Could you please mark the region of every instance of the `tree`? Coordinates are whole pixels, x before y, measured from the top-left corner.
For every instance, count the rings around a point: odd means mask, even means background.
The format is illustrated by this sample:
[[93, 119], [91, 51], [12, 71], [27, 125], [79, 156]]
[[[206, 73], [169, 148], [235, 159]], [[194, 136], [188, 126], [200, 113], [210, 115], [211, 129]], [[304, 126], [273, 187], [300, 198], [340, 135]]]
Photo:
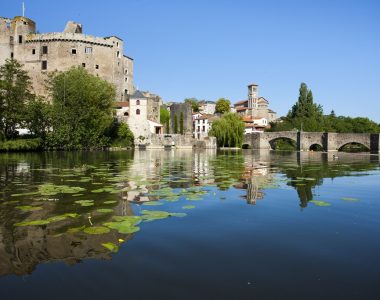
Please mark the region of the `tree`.
[[170, 121], [170, 113], [166, 107], [167, 106], [161, 106], [160, 109], [160, 123], [162, 124], [166, 124], [169, 119]]
[[174, 131], [174, 134], [177, 134], [178, 132], [178, 122], [177, 115], [174, 115], [174, 127], [173, 125], [174, 129], [173, 127]]
[[55, 74], [51, 79], [49, 88], [51, 95], [53, 104], [52, 111], [52, 131], [49, 135], [49, 145], [54, 148], [63, 149], [85, 149], [100, 148], [109, 145], [110, 139], [106, 134], [113, 122], [112, 113], [112, 104], [115, 97], [115, 89], [111, 84], [97, 77], [90, 74], [83, 68], [77, 67], [61, 73]]
[[180, 134], [183, 135], [184, 133], [184, 118], [183, 113], [181, 110], [180, 117], [179, 125], [180, 129], [178, 130], [180, 130]]
[[117, 135], [115, 139], [112, 144], [113, 146], [120, 147], [133, 147], [134, 145], [134, 136], [132, 132], [126, 123], [122, 122], [123, 123], [118, 123], [116, 124], [117, 128]]
[[198, 101], [199, 103], [198, 99], [197, 99], [193, 97], [194, 98], [188, 98], [184, 99], [185, 104], [186, 103], [189, 103], [191, 105], [193, 113], [194, 112], [199, 112], [199, 106]]
[[216, 101], [215, 113], [221, 113], [221, 114], [230, 112], [230, 104], [231, 104], [229, 100], [224, 98], [221, 98]]
[[25, 113], [25, 104], [35, 96], [30, 91], [31, 84], [30, 79], [26, 71], [22, 69], [22, 65], [14, 59], [8, 59], [0, 68], [0, 136], [3, 135], [7, 139], [17, 137], [17, 127], [23, 126], [22, 125]]
[[234, 113], [228, 113], [223, 115], [220, 119], [215, 120], [209, 133], [209, 135], [215, 136], [217, 140], [218, 147], [240, 147], [242, 146], [244, 130], [244, 123], [240, 117], [240, 116]]
[[33, 135], [44, 139], [51, 126], [51, 118], [52, 106], [41, 98], [36, 97], [29, 101], [26, 106], [25, 120], [24, 125], [30, 132]]

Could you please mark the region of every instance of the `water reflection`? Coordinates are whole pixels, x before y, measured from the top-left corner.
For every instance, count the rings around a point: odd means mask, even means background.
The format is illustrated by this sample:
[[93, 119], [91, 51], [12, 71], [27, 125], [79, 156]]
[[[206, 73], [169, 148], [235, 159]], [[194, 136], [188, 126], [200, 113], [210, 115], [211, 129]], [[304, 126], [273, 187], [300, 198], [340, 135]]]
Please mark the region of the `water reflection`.
[[[133, 234], [126, 234], [105, 225], [115, 221], [115, 216], [123, 217], [124, 232], [128, 232], [130, 217], [135, 216], [142, 222], [139, 226], [143, 229], [144, 222], [163, 219], [169, 216], [183, 216], [181, 211], [174, 211], [171, 202], [200, 201], [198, 200], [212, 201], [219, 198], [218, 192], [230, 190], [244, 191], [244, 195], [239, 194], [238, 199], [243, 197], [247, 204], [257, 204], [258, 199], [265, 201], [266, 193], [274, 189], [296, 189], [299, 199], [299, 206], [305, 208], [311, 200], [315, 199], [316, 187], [323, 185], [324, 180], [344, 176], [363, 176], [379, 167], [379, 156], [340, 154], [338, 161], [332, 155], [324, 153], [295, 153], [259, 151], [227, 151], [218, 153], [214, 150], [200, 151], [173, 151], [149, 151], [125, 152], [5, 154], [0, 154], [0, 198], [1, 202], [0, 219], [0, 276], [12, 274], [21, 275], [31, 273], [38, 264], [49, 261], [60, 260], [70, 264], [74, 264], [86, 258], [110, 259], [112, 253], [104, 244], [119, 245], [133, 238]], [[89, 234], [83, 229], [96, 227], [106, 228], [101, 234]], [[16, 226], [23, 221], [42, 221], [46, 223], [32, 226]], [[66, 187], [66, 191], [54, 193], [54, 188]], [[166, 202], [165, 210], [155, 209]], [[46, 191], [46, 183], [51, 183], [50, 190]], [[71, 191], [75, 187], [79, 191]]]

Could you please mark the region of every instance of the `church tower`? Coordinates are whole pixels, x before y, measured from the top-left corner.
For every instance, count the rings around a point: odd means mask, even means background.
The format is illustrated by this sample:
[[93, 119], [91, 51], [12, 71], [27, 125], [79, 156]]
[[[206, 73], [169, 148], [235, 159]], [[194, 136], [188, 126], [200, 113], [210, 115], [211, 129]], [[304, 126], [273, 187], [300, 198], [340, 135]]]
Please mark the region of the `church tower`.
[[248, 109], [251, 110], [251, 114], [254, 115], [254, 112], [257, 111], [258, 107], [258, 85], [256, 84], [251, 84], [249, 85], [248, 86]]

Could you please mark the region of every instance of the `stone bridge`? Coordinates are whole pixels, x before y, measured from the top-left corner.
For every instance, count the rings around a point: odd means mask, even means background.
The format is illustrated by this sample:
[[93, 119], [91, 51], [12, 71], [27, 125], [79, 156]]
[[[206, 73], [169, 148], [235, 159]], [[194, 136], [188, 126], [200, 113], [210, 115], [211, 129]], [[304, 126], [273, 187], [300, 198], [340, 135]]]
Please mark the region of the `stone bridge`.
[[325, 151], [339, 151], [345, 144], [356, 143], [366, 146], [371, 152], [379, 153], [379, 134], [353, 133], [347, 133], [305, 132], [285, 131], [283, 132], [255, 132], [244, 136], [243, 145], [249, 146], [250, 148], [257, 149], [274, 149], [275, 141], [279, 139], [288, 139], [294, 141], [297, 146], [297, 151], [309, 151], [313, 145], [319, 145]]

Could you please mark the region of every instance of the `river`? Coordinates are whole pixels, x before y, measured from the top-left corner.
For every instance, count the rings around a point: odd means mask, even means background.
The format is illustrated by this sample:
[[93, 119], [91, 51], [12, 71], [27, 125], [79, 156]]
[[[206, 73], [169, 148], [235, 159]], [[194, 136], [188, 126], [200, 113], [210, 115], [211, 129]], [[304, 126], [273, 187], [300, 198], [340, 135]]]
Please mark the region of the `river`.
[[150, 151], [129, 152], [66, 152], [11, 154], [0, 154], [0, 294], [2, 299], [282, 299], [380, 299], [380, 172], [378, 155], [339, 153], [337, 158], [332, 154], [311, 152], [241, 151], [192, 151], [182, 150]]

